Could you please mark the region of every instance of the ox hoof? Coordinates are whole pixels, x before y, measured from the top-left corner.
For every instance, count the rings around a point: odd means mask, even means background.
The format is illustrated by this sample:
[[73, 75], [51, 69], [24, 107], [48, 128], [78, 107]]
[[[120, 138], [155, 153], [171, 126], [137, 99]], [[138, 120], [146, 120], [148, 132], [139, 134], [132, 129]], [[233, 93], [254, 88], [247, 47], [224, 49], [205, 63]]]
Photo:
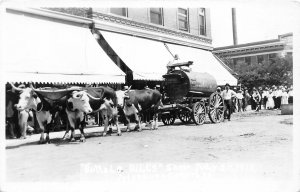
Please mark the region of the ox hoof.
[[107, 132], [107, 134], [112, 134], [113, 133], [112, 129], [109, 129]]
[[121, 133], [117, 133], [117, 136], [121, 136], [123, 134]]
[[22, 136], [18, 139], [26, 139], [26, 136]]
[[46, 143], [45, 140], [41, 140], [37, 143], [41, 144], [45, 144]]
[[85, 138], [80, 138], [80, 142], [84, 142], [82, 143], [86, 142], [86, 139]]
[[71, 142], [75, 142], [76, 141], [75, 138], [71, 138], [70, 141]]
[[102, 135], [104, 138], [107, 134], [108, 133], [104, 133], [104, 131]]

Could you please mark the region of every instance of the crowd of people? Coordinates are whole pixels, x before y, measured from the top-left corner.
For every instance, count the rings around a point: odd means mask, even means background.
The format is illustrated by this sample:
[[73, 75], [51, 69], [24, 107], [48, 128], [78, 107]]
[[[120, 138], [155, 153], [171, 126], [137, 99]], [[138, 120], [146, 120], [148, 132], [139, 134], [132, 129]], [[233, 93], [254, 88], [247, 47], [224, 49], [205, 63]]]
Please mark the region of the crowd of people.
[[[238, 87], [230, 89], [230, 85], [226, 84], [223, 92], [220, 86], [217, 90], [220, 93], [224, 100], [224, 104], [226, 109], [226, 113], [224, 114], [224, 118], [230, 121], [231, 113], [247, 111], [249, 109], [257, 111], [257, 112], [262, 109], [273, 110], [279, 110], [283, 104], [293, 104], [293, 86], [288, 87], [283, 85], [277, 86], [273, 85], [273, 86], [258, 87], [253, 87], [251, 90], [246, 87]], [[250, 107], [247, 106], [252, 106]]]

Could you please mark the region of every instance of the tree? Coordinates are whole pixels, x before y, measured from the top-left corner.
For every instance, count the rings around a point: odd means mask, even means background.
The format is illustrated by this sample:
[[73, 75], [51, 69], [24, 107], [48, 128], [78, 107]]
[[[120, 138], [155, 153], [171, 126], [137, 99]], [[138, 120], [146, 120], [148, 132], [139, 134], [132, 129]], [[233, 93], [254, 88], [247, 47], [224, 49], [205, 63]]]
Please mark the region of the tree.
[[293, 84], [293, 61], [291, 55], [287, 55], [284, 57], [276, 57], [268, 61], [264, 61], [262, 64], [258, 63], [253, 63], [249, 64], [244, 62], [239, 64], [233, 68], [233, 63], [227, 65], [231, 66], [235, 72], [239, 74], [239, 83], [241, 83], [247, 87], [267, 86], [278, 85], [285, 85], [289, 86]]

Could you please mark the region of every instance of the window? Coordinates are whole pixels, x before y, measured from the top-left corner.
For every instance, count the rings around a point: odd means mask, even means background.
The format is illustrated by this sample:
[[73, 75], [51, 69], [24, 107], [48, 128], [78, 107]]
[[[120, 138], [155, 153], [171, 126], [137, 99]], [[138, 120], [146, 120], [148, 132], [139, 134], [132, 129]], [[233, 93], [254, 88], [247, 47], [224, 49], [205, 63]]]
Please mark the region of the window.
[[200, 35], [206, 35], [206, 29], [205, 14], [205, 8], [200, 8], [199, 15], [199, 23], [200, 31]]
[[188, 31], [188, 11], [187, 9], [179, 8], [178, 11], [179, 27], [179, 29], [184, 31]]
[[150, 22], [155, 24], [162, 25], [163, 25], [163, 15], [162, 8], [150, 8]]
[[110, 12], [114, 14], [122, 16], [127, 17], [127, 8], [110, 8]]
[[258, 54], [257, 59], [258, 64], [262, 64], [264, 60], [263, 55], [259, 55]]

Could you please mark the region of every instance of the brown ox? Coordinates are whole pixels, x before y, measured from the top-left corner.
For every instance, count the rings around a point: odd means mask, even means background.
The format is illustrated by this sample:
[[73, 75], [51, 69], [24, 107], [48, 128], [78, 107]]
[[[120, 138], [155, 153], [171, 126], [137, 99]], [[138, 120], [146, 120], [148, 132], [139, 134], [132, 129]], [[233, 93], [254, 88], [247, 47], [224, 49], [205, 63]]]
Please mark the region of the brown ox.
[[128, 122], [127, 129], [128, 130], [130, 129], [129, 124], [130, 122], [129, 117], [133, 115], [138, 126], [138, 130], [141, 131], [141, 128], [139, 115], [148, 115], [149, 113], [153, 113], [154, 127], [150, 127], [150, 129], [156, 129], [158, 128], [157, 121], [157, 109], [162, 106], [161, 97], [161, 95], [159, 91], [150, 89], [138, 90], [130, 90], [130, 89], [126, 91], [117, 91], [118, 103], [123, 109], [127, 122]]

